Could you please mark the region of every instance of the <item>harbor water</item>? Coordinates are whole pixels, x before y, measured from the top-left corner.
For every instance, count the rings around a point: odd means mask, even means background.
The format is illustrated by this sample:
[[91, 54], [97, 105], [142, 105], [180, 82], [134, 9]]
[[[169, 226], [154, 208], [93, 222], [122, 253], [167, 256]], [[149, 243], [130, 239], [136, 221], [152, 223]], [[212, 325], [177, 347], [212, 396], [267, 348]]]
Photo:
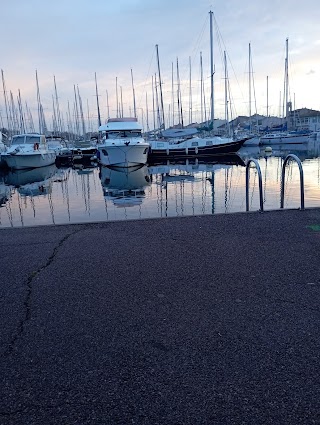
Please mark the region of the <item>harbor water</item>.
[[[205, 161], [191, 160], [179, 163], [164, 163], [144, 166], [136, 169], [113, 169], [101, 167], [94, 163], [86, 166], [79, 164], [72, 167], [59, 168], [54, 165], [37, 169], [17, 171], [2, 171], [0, 179], [0, 228], [123, 220], [229, 213], [246, 211], [246, 162], [250, 157], [258, 160], [262, 174], [264, 210], [280, 209], [281, 170], [286, 154], [293, 153], [299, 157], [302, 162], [304, 175], [305, 207], [320, 207], [320, 164], [319, 141], [313, 140], [306, 144], [273, 146], [272, 153], [267, 153], [264, 147], [244, 147], [235, 155], [213, 157]], [[297, 164], [290, 162], [287, 166], [285, 178], [285, 208], [300, 208], [300, 176]], [[250, 168], [249, 207], [250, 211], [258, 211], [260, 207], [258, 176], [256, 170]]]

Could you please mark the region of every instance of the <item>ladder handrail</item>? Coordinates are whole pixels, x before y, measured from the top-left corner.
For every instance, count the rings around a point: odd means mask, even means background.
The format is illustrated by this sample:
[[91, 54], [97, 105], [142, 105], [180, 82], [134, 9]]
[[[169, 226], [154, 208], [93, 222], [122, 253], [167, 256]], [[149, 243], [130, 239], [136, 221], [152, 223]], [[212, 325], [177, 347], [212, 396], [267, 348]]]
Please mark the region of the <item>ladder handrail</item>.
[[288, 154], [286, 157], [282, 166], [282, 170], [281, 189], [281, 193], [280, 208], [282, 208], [283, 210], [284, 204], [284, 199], [285, 179], [285, 171], [287, 162], [291, 159], [295, 160], [298, 165], [300, 174], [300, 189], [301, 205], [300, 209], [304, 211], [304, 180], [303, 169], [302, 164], [299, 158], [294, 154]]
[[253, 158], [250, 158], [247, 163], [246, 166], [246, 211], [249, 211], [249, 170], [250, 170], [249, 166], [252, 161], [254, 163], [257, 170], [259, 182], [259, 189], [260, 207], [260, 211], [263, 212], [263, 198], [262, 179], [262, 175], [260, 166], [257, 160]]

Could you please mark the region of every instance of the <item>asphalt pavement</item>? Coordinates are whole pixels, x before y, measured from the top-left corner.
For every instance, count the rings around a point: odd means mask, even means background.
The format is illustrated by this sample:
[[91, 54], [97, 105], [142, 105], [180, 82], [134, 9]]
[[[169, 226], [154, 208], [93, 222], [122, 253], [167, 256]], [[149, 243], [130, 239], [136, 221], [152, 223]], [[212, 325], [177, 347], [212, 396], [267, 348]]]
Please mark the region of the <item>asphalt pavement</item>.
[[0, 296], [0, 425], [122, 425], [287, 424], [320, 424], [320, 260], [320, 209], [220, 215], [59, 226], [51, 226], [0, 230], [0, 263], [1, 273]]

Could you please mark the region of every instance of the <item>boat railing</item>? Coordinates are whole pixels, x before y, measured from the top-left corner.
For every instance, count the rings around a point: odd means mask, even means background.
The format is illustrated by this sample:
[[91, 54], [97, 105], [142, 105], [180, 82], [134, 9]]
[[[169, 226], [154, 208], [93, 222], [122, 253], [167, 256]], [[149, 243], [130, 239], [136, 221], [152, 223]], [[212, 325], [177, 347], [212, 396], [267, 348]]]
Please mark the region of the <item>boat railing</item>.
[[304, 211], [304, 178], [302, 164], [299, 158], [294, 154], [288, 154], [285, 159], [282, 166], [281, 190], [281, 194], [280, 207], [282, 210], [284, 206], [284, 202], [285, 180], [285, 172], [287, 163], [291, 160], [293, 160], [298, 164], [300, 175], [300, 196], [301, 204], [300, 209]]
[[250, 164], [252, 163], [254, 164], [258, 174], [259, 184], [259, 195], [260, 207], [260, 211], [263, 212], [263, 198], [262, 179], [262, 175], [260, 166], [257, 160], [253, 158], [250, 158], [247, 163], [246, 166], [246, 211], [249, 211], [249, 192], [250, 172]]

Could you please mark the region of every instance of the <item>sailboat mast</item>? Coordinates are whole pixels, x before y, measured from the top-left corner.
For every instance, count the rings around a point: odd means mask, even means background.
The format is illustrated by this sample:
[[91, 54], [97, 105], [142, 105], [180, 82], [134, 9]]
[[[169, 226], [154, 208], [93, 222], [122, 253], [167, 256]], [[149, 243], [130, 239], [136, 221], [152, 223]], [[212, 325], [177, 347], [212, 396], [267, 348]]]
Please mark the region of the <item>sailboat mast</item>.
[[121, 112], [121, 117], [122, 119], [124, 115], [123, 112], [123, 101], [122, 90], [122, 86], [120, 86], [120, 92], [121, 106], [120, 110]]
[[174, 65], [172, 61], [172, 76], [171, 81], [172, 79], [171, 83], [172, 97], [172, 127], [174, 127], [174, 100], [175, 96], [174, 91]]
[[6, 87], [4, 78], [4, 74], [3, 70], [1, 70], [2, 80], [3, 89], [4, 95], [5, 105], [7, 122], [8, 132], [9, 137], [12, 129], [12, 121], [10, 115], [9, 117], [8, 102], [6, 90]]
[[192, 78], [191, 62], [191, 58], [189, 55], [189, 124], [193, 123], [192, 122], [192, 82], [191, 84]]
[[58, 95], [57, 93], [56, 80], [54, 75], [54, 84], [56, 103], [57, 120], [57, 124], [58, 130], [60, 133], [61, 135], [62, 131], [62, 122], [60, 110], [59, 106]]
[[228, 107], [228, 81], [227, 66], [227, 62], [226, 53], [224, 50], [224, 62], [225, 80], [225, 117], [227, 134], [229, 137], [229, 124]]
[[153, 113], [153, 128], [155, 131], [156, 127], [155, 110], [155, 102], [154, 83], [153, 74], [152, 76], [152, 97]]
[[285, 97], [284, 101], [285, 103], [285, 116], [287, 124], [288, 126], [288, 77], [289, 79], [288, 72], [288, 37], [286, 40], [286, 50], [285, 69]]
[[109, 120], [110, 116], [110, 112], [109, 101], [108, 90], [106, 90], [106, 98], [107, 106], [106, 104], [107, 108], [107, 117]]
[[201, 124], [203, 124], [203, 70], [202, 57], [202, 53], [200, 50], [200, 82], [201, 88], [200, 93], [201, 111]]
[[267, 77], [267, 105], [266, 114], [268, 118], [269, 114], [269, 96], [268, 98], [269, 94], [269, 84], [268, 75]]
[[52, 94], [52, 106], [53, 110], [52, 121], [52, 128], [54, 135], [57, 135], [58, 130], [57, 125], [57, 120], [55, 104], [54, 100], [54, 96]]
[[20, 89], [18, 89], [18, 102], [20, 118], [20, 124], [21, 132], [24, 133], [26, 132], [25, 128], [25, 124], [24, 120], [22, 104], [21, 99]]
[[100, 111], [98, 95], [97, 81], [96, 72], [95, 73], [95, 79], [96, 95], [97, 108], [98, 118], [98, 125], [100, 128], [101, 124], [101, 120]]
[[164, 110], [163, 97], [162, 90], [162, 86], [160, 70], [160, 62], [159, 58], [158, 45], [156, 45], [157, 62], [158, 66], [159, 85], [160, 93], [161, 108], [162, 120], [162, 125], [163, 131], [165, 128], [165, 123]]
[[83, 137], [85, 141], [86, 136], [86, 132], [84, 116], [83, 112], [82, 101], [80, 94], [79, 88], [77, 85], [78, 98], [79, 102], [79, 106], [80, 114], [82, 125]]
[[116, 110], [117, 118], [119, 118], [119, 106], [118, 91], [118, 87], [117, 76], [116, 78], [116, 100], [117, 108]]
[[179, 72], [179, 68], [178, 57], [176, 62], [177, 68], [177, 82], [178, 86], [177, 91], [178, 109], [180, 117], [179, 121], [180, 123], [181, 128], [183, 128], [184, 127], [183, 118], [182, 100], [181, 98], [180, 79]]
[[213, 12], [211, 11], [209, 12], [210, 18], [210, 60], [211, 76], [210, 81], [211, 79], [211, 120], [212, 128], [214, 131], [214, 76], [213, 57], [213, 25], [212, 20]]
[[42, 127], [41, 107], [41, 103], [39, 87], [38, 80], [37, 69], [36, 72], [36, 82], [37, 92], [38, 110], [38, 114], [39, 128], [39, 132], [41, 135], [43, 131]]
[[78, 136], [80, 135], [79, 120], [78, 103], [78, 101], [76, 91], [75, 84], [74, 86], [74, 90], [75, 102], [74, 106], [75, 122], [75, 128]]
[[251, 43], [249, 43], [249, 131], [251, 132], [252, 123], [251, 112], [251, 84], [252, 86], [251, 79]]
[[148, 133], [150, 129], [149, 126], [149, 120], [148, 105], [148, 100], [147, 91], [146, 93], [146, 123], [147, 131]]
[[131, 79], [132, 85], [133, 99], [133, 103], [134, 115], [135, 119], [137, 116], [136, 107], [136, 103], [135, 92], [133, 78], [133, 72], [131, 67]]

